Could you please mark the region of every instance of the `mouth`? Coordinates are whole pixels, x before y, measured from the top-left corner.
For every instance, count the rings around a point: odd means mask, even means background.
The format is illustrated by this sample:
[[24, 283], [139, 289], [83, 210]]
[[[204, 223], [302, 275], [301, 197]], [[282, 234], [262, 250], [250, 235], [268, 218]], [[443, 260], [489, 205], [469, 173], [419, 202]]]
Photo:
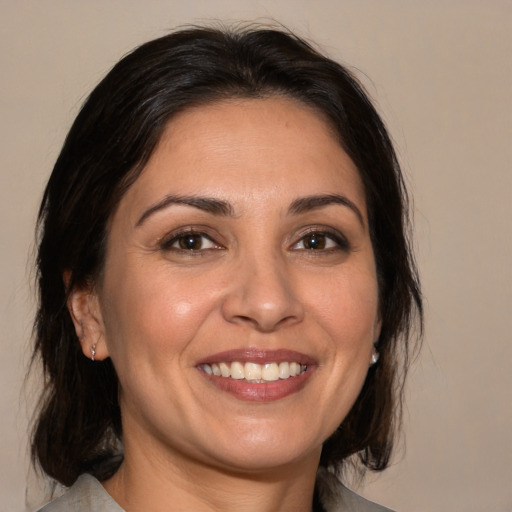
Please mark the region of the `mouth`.
[[217, 388], [241, 400], [263, 402], [275, 401], [297, 392], [303, 388], [315, 369], [316, 365], [312, 359], [302, 354], [287, 350], [269, 351], [249, 349], [248, 350], [223, 352], [209, 357], [198, 364], [197, 368], [207, 380]]
[[244, 380], [247, 382], [259, 383], [272, 382], [293, 378], [301, 375], [308, 370], [308, 366], [295, 361], [273, 362], [269, 362], [262, 364], [251, 362], [247, 362], [243, 363], [239, 361], [227, 362], [229, 361], [224, 361], [217, 363], [203, 364], [199, 366], [206, 374], [224, 378], [228, 378], [238, 380]]

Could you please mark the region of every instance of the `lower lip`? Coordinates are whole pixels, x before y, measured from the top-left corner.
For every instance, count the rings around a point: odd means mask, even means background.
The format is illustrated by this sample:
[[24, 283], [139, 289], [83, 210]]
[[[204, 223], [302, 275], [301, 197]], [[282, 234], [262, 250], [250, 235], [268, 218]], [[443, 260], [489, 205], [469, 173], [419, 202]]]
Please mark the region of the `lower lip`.
[[305, 385], [312, 374], [314, 368], [308, 367], [307, 371], [296, 377], [292, 377], [275, 381], [260, 383], [254, 383], [243, 380], [221, 377], [210, 375], [201, 370], [199, 370], [208, 381], [222, 391], [231, 395], [240, 400], [259, 402], [272, 402], [284, 398], [301, 390]]

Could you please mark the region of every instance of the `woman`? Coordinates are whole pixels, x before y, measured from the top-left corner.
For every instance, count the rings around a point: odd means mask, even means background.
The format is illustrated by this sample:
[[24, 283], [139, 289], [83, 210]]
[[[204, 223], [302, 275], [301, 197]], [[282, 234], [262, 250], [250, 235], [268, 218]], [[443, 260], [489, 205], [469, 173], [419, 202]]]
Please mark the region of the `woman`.
[[42, 510], [168, 511], [173, 510], [379, 511], [385, 509], [361, 499], [337, 482], [349, 460], [358, 459], [364, 468], [383, 470], [388, 463], [400, 410], [402, 382], [408, 359], [408, 339], [415, 312], [422, 313], [419, 286], [406, 236], [407, 204], [400, 170], [386, 130], [363, 90], [347, 70], [323, 56], [295, 36], [276, 30], [226, 31], [200, 28], [180, 31], [145, 44], [121, 60], [91, 94], [72, 127], [48, 183], [40, 210], [39, 293], [35, 355], [41, 357], [48, 381], [33, 439], [33, 457], [48, 475], [72, 489]]

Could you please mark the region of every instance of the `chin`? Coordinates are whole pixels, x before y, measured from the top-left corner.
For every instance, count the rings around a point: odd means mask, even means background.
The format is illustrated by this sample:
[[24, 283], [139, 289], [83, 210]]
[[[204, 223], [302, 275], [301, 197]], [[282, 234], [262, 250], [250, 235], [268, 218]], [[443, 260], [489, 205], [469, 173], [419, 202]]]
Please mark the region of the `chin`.
[[279, 434], [271, 429], [266, 433], [256, 429], [248, 432], [248, 436], [244, 437], [243, 433], [237, 433], [236, 438], [230, 437], [226, 449], [214, 456], [223, 465], [237, 471], [248, 472], [267, 472], [298, 463], [302, 460], [319, 459], [322, 446], [322, 442], [314, 442], [310, 439], [302, 438], [300, 434], [286, 433]]

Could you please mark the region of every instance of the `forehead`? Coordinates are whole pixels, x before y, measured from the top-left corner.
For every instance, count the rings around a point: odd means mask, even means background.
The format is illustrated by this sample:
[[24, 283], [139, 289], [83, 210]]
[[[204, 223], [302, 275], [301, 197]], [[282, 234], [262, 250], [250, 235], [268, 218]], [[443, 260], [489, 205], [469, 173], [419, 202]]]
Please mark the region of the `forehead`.
[[348, 194], [365, 211], [364, 189], [357, 168], [342, 148], [334, 131], [325, 118], [310, 107], [287, 97], [270, 97], [263, 99], [230, 99], [187, 109], [175, 116], [168, 124], [155, 150], [139, 177], [128, 191], [121, 203], [131, 203], [134, 208], [141, 208], [165, 194], [186, 194], [201, 193], [235, 202], [251, 197], [263, 204], [271, 197], [286, 202], [305, 195], [335, 193]]

